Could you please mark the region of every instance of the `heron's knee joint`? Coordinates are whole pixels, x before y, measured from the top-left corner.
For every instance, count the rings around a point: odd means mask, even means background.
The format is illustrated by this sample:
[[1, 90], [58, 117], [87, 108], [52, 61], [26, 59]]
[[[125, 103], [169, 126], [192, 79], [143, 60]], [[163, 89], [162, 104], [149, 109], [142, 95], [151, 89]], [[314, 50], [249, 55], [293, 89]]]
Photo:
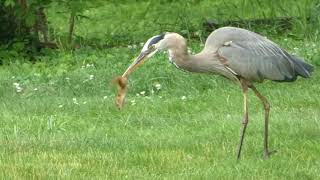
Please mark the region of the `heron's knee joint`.
[[244, 121], [243, 120], [242, 125], [244, 125], [244, 126], [248, 124], [248, 121]]
[[248, 124], [248, 116], [246, 114], [243, 119], [242, 124], [244, 125]]
[[265, 110], [269, 111], [271, 107], [271, 106], [267, 101], [264, 105]]

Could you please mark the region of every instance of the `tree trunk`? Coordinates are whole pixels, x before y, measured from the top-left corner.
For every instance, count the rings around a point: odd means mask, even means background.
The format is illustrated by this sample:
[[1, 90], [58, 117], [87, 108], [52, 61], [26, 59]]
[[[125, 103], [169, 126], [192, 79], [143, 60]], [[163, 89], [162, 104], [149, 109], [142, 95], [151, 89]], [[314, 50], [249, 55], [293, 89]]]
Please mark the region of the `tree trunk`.
[[75, 19], [75, 12], [71, 12], [69, 22], [69, 29], [68, 42], [70, 46], [72, 42], [72, 38], [74, 33]]
[[35, 33], [39, 35], [39, 32], [41, 32], [43, 36], [43, 40], [46, 44], [48, 41], [48, 26], [47, 19], [46, 15], [44, 11], [44, 7], [39, 7], [41, 8], [37, 9], [36, 16], [37, 14], [36, 18], [37, 16], [36, 23], [36, 28], [35, 28], [37, 32]]
[[[25, 23], [24, 18], [20, 19], [22, 18], [19, 18], [17, 19], [18, 23], [17, 21], [18, 26], [18, 30], [19, 30], [18, 34], [22, 34], [27, 33], [25, 34], [30, 34], [31, 31], [29, 26], [28, 28]], [[18, 0], [19, 7], [20, 5], [23, 11], [23, 15], [26, 15], [28, 11], [28, 9], [27, 0]]]

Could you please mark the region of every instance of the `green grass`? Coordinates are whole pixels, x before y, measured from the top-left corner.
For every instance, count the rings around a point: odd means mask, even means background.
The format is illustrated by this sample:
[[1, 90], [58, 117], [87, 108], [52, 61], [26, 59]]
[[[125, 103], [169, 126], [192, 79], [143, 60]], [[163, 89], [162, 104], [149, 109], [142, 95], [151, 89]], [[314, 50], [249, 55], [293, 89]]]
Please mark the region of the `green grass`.
[[[199, 40], [203, 39], [207, 34], [203, 27], [203, 23], [206, 19], [211, 21], [222, 22], [229, 20], [258, 19], [264, 19], [280, 17], [299, 17], [300, 19], [292, 22], [292, 30], [284, 33], [285, 35], [301, 37], [319, 37], [320, 15], [320, 6], [318, 0], [301, 0], [297, 1], [287, 0], [231, 0], [227, 1], [221, 0], [182, 0], [170, 1], [149, 0], [147, 1], [128, 1], [121, 3], [116, 1], [112, 3], [105, 3], [103, 5], [85, 10], [82, 14], [88, 18], [77, 18], [75, 32], [77, 41], [84, 46], [88, 44], [95, 45], [99, 47], [124, 45], [131, 44], [138, 44], [145, 41], [146, 37], [150, 37], [156, 34], [164, 32], [176, 32], [181, 34], [188, 38], [192, 37]], [[63, 38], [68, 33], [68, 23], [69, 13], [56, 13], [58, 12], [68, 12], [68, 10], [62, 10], [61, 7], [53, 7], [48, 9], [48, 16], [51, 27], [54, 29], [54, 34]], [[248, 23], [246, 28], [256, 30], [265, 35], [272, 33], [277, 34], [277, 25], [257, 25]], [[305, 19], [312, 17], [309, 22]]]
[[[32, 65], [28, 63], [0, 67], [0, 179], [168, 179], [320, 179], [320, 74], [317, 70], [311, 79], [299, 79], [294, 83], [275, 83], [267, 81], [257, 87], [271, 101], [270, 134], [270, 149], [279, 151], [266, 161], [263, 157], [263, 111], [259, 101], [250, 91], [249, 110], [249, 122], [241, 161], [237, 162], [235, 153], [238, 142], [242, 115], [242, 97], [240, 88], [222, 77], [188, 73], [177, 70], [167, 62], [167, 55], [157, 55], [139, 69], [131, 76], [127, 102], [123, 111], [118, 111], [114, 105], [115, 88], [110, 84], [110, 79], [123, 72], [139, 49], [116, 48], [103, 50], [83, 49], [72, 52], [56, 52], [48, 56], [40, 57], [41, 61]], [[282, 46], [306, 58], [308, 62], [319, 65], [319, 42], [275, 39]], [[13, 83], [19, 83], [24, 92], [17, 93]], [[191, 45], [197, 52], [200, 48], [198, 44]], [[157, 83], [161, 84], [161, 90], [154, 88]], [[136, 96], [142, 91], [146, 91], [145, 96]], [[94, 67], [86, 67], [86, 64], [94, 64]], [[94, 75], [94, 79], [90, 80], [90, 75]], [[187, 96], [183, 101], [181, 96]]]

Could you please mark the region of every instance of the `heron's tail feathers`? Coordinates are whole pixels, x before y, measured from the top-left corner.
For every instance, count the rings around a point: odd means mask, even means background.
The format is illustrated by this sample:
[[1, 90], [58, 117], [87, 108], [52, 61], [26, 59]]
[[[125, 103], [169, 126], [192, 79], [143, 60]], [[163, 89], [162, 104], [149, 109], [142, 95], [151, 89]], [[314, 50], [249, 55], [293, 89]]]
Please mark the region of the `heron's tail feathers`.
[[305, 62], [296, 56], [292, 55], [291, 56], [291, 60], [293, 60], [294, 64], [294, 66], [296, 74], [297, 75], [301, 76], [305, 78], [309, 78], [314, 70], [314, 67], [312, 65]]

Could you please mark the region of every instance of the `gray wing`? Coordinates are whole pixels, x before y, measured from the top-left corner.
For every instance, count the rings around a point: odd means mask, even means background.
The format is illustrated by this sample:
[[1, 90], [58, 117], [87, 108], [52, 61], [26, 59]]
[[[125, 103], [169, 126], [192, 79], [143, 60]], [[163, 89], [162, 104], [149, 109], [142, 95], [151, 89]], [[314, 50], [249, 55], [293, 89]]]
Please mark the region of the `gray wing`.
[[[257, 34], [251, 33], [254, 38], [250, 37], [246, 38], [246, 37], [239, 38], [239, 37], [226, 43], [218, 49], [218, 54], [225, 62], [224, 64], [231, 70], [238, 75], [248, 80], [255, 81], [263, 81], [263, 79], [268, 79], [276, 81], [292, 81], [296, 79], [293, 61], [290, 60], [291, 56], [286, 52], [279, 47], [274, 43], [267, 39], [260, 36], [257, 39]], [[244, 34], [248, 36], [251, 34]]]

